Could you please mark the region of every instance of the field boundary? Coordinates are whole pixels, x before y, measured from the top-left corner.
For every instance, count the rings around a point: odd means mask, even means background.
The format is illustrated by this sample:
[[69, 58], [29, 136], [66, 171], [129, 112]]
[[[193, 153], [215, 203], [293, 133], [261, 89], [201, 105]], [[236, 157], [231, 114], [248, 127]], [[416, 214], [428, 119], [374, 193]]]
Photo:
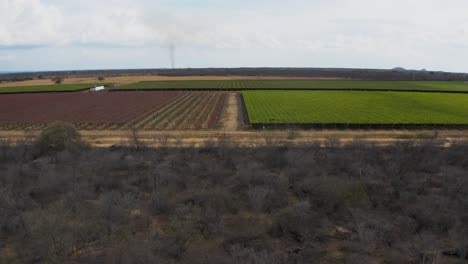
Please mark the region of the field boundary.
[[340, 91], [379, 92], [411, 92], [434, 93], [445, 93], [464, 94], [468, 94], [468, 91], [442, 90], [430, 90], [408, 89], [377, 89], [355, 88], [336, 88], [338, 89], [330, 88], [152, 88], [126, 89], [112, 88], [107, 91], [112, 92], [122, 92], [137, 91], [141, 92], [148, 91], [229, 91], [235, 92], [248, 91]]
[[271, 130], [280, 129], [331, 129], [345, 130], [347, 129], [360, 130], [372, 130], [379, 129], [386, 130], [405, 129], [416, 130], [439, 129], [446, 129], [450, 130], [459, 129], [468, 130], [468, 124], [357, 124], [351, 123], [347, 124], [339, 123], [250, 123], [249, 121], [249, 126], [254, 129], [267, 129]]
[[244, 97], [242, 93], [239, 93], [240, 98], [239, 99], [239, 106], [241, 110], [241, 121], [243, 124], [243, 126], [250, 126], [250, 122], [247, 110], [245, 103]]
[[[23, 86], [22, 86], [0, 87], [0, 95], [5, 94], [13, 95], [16, 94], [30, 94], [51, 93], [65, 93], [80, 92], [87, 91], [97, 86], [102, 86], [111, 87], [111, 85], [107, 83], [103, 83], [105, 84], [82, 84], [87, 86], [84, 88], [72, 89], [68, 89], [60, 88], [62, 86], [71, 86], [76, 84], [67, 84], [56, 85], [58, 88], [57, 90], [39, 90], [19, 91], [17, 90], [21, 88], [40, 87], [50, 87], [55, 85], [43, 85]], [[10, 89], [15, 90], [13, 91], [7, 91]], [[80, 85], [79, 83], [75, 85]], [[108, 91], [110, 90], [105, 90]]]
[[67, 93], [82, 92], [86, 91], [92, 88], [93, 87], [88, 87], [90, 88], [86, 88], [74, 90], [68, 90], [46, 91], [40, 91], [22, 92], [0, 92], [0, 95], [5, 94], [13, 95], [16, 94], [35, 94], [52, 93]]

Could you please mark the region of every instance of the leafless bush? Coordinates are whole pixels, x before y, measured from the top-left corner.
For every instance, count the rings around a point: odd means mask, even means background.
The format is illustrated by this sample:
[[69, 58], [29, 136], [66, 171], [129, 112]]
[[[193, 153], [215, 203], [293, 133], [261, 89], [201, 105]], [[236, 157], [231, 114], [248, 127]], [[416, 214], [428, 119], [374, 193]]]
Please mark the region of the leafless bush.
[[450, 230], [449, 234], [457, 255], [462, 259], [468, 259], [468, 228], [465, 223], [459, 222]]
[[166, 227], [165, 226], [164, 234], [155, 240], [155, 251], [163, 255], [172, 259], [180, 260], [183, 256], [187, 250], [192, 241], [196, 240], [198, 235], [194, 226], [194, 222], [189, 218], [172, 218]]
[[247, 194], [249, 198], [252, 208], [257, 212], [263, 212], [265, 207], [266, 199], [267, 198], [270, 191], [267, 188], [263, 187], [255, 187], [248, 190]]
[[20, 256], [24, 262], [37, 261], [55, 263], [60, 263], [77, 261], [87, 256], [96, 254], [104, 250], [105, 246], [103, 241], [105, 230], [97, 222], [93, 222], [94, 218], [84, 218], [84, 216], [76, 215], [59, 204], [54, 207], [38, 213], [31, 212], [25, 215], [28, 234], [30, 238], [25, 244], [18, 244]]
[[419, 250], [421, 257], [421, 264], [434, 264], [443, 263], [441, 258], [442, 256], [443, 247], [441, 242], [436, 236], [431, 233], [423, 233], [418, 237], [420, 238], [418, 242]]
[[164, 133], [164, 134], [159, 135], [157, 138], [157, 142], [158, 142], [160, 147], [166, 147], [168, 146], [169, 138], [169, 134]]
[[153, 193], [150, 198], [149, 201], [148, 207], [151, 212], [156, 215], [166, 215], [170, 214], [173, 210], [174, 205], [169, 201], [168, 196], [161, 193]]
[[350, 208], [364, 208], [369, 206], [369, 199], [365, 185], [363, 182], [350, 180], [331, 176], [325, 176], [317, 179], [313, 193], [310, 198], [312, 203], [316, 204], [320, 207], [331, 213], [345, 207]]
[[315, 240], [322, 235], [323, 229], [321, 229], [326, 220], [324, 216], [320, 216], [311, 210], [311, 205], [307, 202], [301, 202], [294, 206], [295, 207], [285, 209], [278, 214], [274, 219], [274, 220], [271, 232], [274, 237], [286, 237], [295, 241], [303, 243], [307, 241]]
[[4, 188], [0, 189], [0, 237], [2, 233], [10, 234], [13, 233], [19, 229], [22, 221], [19, 209], [17, 205], [17, 202], [9, 191]]
[[112, 192], [106, 193], [99, 198], [99, 204], [100, 212], [102, 216], [106, 221], [108, 233], [113, 228], [118, 225], [123, 225], [129, 222], [130, 210], [135, 207], [135, 197], [131, 194], [124, 194], [114, 191]]
[[287, 138], [288, 140], [292, 140], [296, 139], [297, 135], [297, 131], [293, 130], [288, 130], [287, 133]]
[[237, 263], [256, 264], [270, 264], [279, 263], [277, 259], [273, 256], [272, 256], [271, 252], [265, 251], [256, 251], [252, 248], [247, 248], [243, 247], [238, 244], [234, 245], [230, 248], [230, 250], [231, 254], [236, 261]]
[[141, 150], [146, 148], [146, 146], [144, 142], [140, 140], [138, 133], [138, 131], [136, 128], [132, 127], [130, 131], [129, 140], [129, 145], [131, 149], [137, 150]]
[[164, 263], [164, 259], [156, 255], [154, 251], [153, 246], [150, 241], [144, 240], [134, 239], [130, 239], [127, 241], [123, 241], [115, 247], [107, 249], [104, 256], [94, 263]]
[[351, 210], [353, 221], [353, 227], [355, 232], [348, 242], [348, 247], [351, 251], [367, 254], [377, 253], [376, 250], [383, 250], [386, 246], [385, 242], [390, 242], [389, 236], [393, 235], [392, 234], [392, 226], [386, 218], [382, 218], [358, 209]]

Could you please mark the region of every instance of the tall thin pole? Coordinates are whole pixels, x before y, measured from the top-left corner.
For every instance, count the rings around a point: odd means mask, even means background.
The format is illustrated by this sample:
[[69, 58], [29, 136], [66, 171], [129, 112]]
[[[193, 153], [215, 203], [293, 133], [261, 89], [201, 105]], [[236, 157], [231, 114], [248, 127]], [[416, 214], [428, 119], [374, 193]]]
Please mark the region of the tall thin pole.
[[170, 54], [171, 64], [171, 68], [174, 69], [175, 67], [175, 46], [176, 45], [172, 44], [170, 46]]

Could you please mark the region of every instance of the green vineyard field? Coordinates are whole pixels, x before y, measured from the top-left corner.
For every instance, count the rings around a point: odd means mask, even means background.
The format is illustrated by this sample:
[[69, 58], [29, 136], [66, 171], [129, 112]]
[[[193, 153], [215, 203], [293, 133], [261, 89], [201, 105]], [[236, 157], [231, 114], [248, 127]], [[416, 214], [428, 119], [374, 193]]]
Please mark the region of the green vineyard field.
[[468, 84], [463, 82], [426, 81], [362, 81], [340, 80], [223, 80], [201, 81], [164, 81], [140, 82], [116, 87], [115, 89], [131, 90], [160, 89], [207, 89], [230, 90], [244, 90], [267, 89], [278, 89], [331, 90], [372, 90], [395, 91], [434, 91], [457, 92], [468, 92]]
[[243, 95], [250, 124], [416, 124], [431, 124], [464, 125], [468, 124], [468, 95], [462, 94], [403, 92], [378, 92], [344, 91], [243, 91]]
[[102, 85], [104, 84], [61, 84], [59, 85], [45, 85], [29, 86], [7, 87], [0, 87], [0, 94], [3, 93], [3, 94], [8, 93], [26, 93], [49, 92], [66, 92], [83, 90], [91, 88]]

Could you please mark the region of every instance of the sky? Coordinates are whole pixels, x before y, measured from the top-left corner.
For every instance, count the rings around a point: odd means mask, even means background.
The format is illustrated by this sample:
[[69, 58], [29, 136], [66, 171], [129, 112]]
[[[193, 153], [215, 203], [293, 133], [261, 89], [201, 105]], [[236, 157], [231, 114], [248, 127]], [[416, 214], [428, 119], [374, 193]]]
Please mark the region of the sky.
[[0, 0], [0, 71], [31, 71], [54, 70], [153, 68], [171, 68], [171, 46], [174, 47], [174, 63], [177, 68], [225, 67], [321, 67], [390, 69], [395, 67], [462, 72], [468, 72], [468, 0], [462, 0], [287, 0], [133, 0]]

